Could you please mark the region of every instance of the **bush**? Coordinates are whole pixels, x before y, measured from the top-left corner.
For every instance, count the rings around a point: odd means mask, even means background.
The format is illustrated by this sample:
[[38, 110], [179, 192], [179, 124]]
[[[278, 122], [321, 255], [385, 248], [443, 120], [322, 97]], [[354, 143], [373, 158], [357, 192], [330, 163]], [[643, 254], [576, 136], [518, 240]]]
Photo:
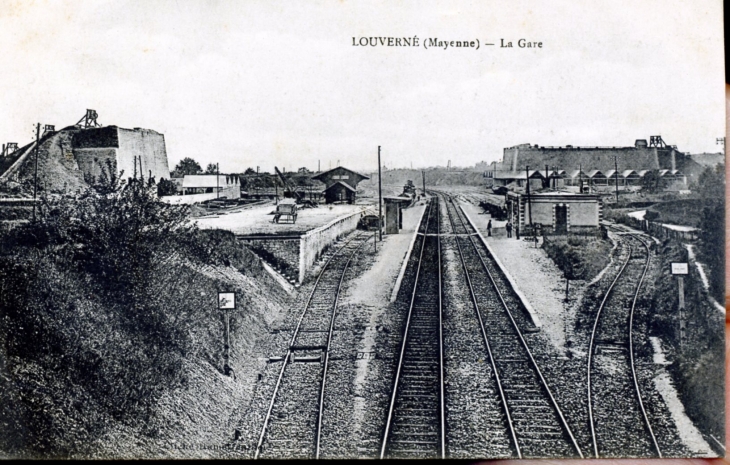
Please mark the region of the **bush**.
[[[108, 195], [91, 190], [80, 199], [46, 200], [39, 220], [2, 233], [3, 253], [0, 258], [0, 355], [7, 359], [6, 370], [17, 387], [21, 405], [14, 408], [24, 412], [25, 450], [47, 455], [67, 455], [99, 439], [111, 420], [132, 425], [146, 425], [154, 417], [155, 405], [162, 394], [185, 384], [182, 361], [196, 355], [213, 360], [219, 349], [214, 339], [202, 339], [210, 325], [216, 326], [218, 316], [210, 301], [216, 290], [217, 282], [194, 271], [188, 264], [215, 263], [243, 266], [247, 258], [231, 233], [219, 231], [200, 231], [189, 225], [186, 208], [156, 202], [155, 191], [135, 182]], [[6, 450], [0, 437], [0, 450]]]
[[555, 237], [546, 236], [542, 246], [548, 255], [564, 273], [569, 280], [580, 279], [592, 279], [608, 264], [611, 247], [610, 242], [598, 238], [581, 236]]

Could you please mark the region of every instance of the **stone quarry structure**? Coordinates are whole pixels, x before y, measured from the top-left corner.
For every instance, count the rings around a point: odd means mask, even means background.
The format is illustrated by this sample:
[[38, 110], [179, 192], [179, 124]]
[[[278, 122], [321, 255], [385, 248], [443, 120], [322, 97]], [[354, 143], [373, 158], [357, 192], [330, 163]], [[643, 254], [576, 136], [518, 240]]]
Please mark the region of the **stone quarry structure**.
[[688, 155], [677, 150], [677, 146], [666, 144], [661, 136], [651, 136], [648, 142], [644, 139], [637, 139], [633, 146], [607, 146], [583, 147], [568, 145], [561, 147], [544, 146], [525, 144], [504, 148], [502, 161], [492, 162], [484, 172], [488, 187], [503, 185], [519, 177], [524, 179], [525, 175], [509, 176], [513, 173], [524, 173], [527, 166], [536, 172], [535, 177], [547, 172], [560, 171], [572, 173], [580, 169], [586, 173], [615, 173], [616, 167], [621, 174], [630, 171], [638, 172], [656, 170], [670, 173], [677, 178], [687, 177], [691, 179], [701, 171], [702, 167]]
[[[38, 143], [38, 175], [39, 185], [51, 192], [72, 192], [83, 188], [105, 176], [120, 175], [124, 179], [142, 175], [146, 179], [152, 177], [157, 181], [170, 178], [164, 135], [150, 129], [136, 128], [130, 129], [113, 126], [100, 126], [96, 121], [96, 112], [87, 109], [87, 116], [75, 125], [66, 127], [57, 131], [53, 126], [47, 126]], [[5, 167], [0, 174], [0, 183], [21, 183], [34, 177], [36, 143], [33, 142], [7, 155], [0, 166]], [[94, 118], [88, 117], [91, 111]]]

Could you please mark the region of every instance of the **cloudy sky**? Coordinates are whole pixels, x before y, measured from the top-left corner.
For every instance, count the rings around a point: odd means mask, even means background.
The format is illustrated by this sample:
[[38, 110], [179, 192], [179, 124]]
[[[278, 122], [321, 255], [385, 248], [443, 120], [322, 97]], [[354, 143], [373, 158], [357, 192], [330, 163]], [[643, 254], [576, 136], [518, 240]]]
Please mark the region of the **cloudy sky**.
[[[35, 122], [61, 127], [76, 123], [89, 107], [98, 111], [101, 124], [155, 129], [165, 135], [171, 169], [183, 157], [191, 156], [203, 164], [219, 161], [222, 172], [234, 172], [258, 165], [269, 172], [275, 166], [288, 168], [344, 165], [367, 171], [376, 165], [378, 144], [386, 166], [468, 165], [500, 159], [504, 147], [528, 142], [543, 145], [632, 145], [635, 139], [658, 134], [685, 152], [719, 151], [715, 138], [724, 135], [724, 62], [721, 0], [602, 0], [583, 3], [572, 0], [530, 1], [276, 1], [252, 0], [86, 1], [0, 0], [0, 49], [3, 57], [0, 78], [0, 140], [29, 143]], [[353, 37], [409, 37], [418, 36], [419, 47], [352, 47]], [[425, 49], [424, 40], [480, 40], [481, 48]], [[543, 48], [519, 49], [518, 39], [543, 42]], [[513, 42], [514, 48], [499, 48], [500, 40]]]

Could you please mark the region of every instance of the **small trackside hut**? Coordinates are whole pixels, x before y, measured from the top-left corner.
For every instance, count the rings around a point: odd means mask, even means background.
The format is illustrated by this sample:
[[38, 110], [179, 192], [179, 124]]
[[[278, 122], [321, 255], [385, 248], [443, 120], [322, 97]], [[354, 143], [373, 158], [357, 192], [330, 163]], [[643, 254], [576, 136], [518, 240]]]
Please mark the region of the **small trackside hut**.
[[313, 180], [319, 180], [325, 184], [324, 195], [325, 203], [329, 204], [336, 203], [345, 203], [352, 204], [356, 198], [357, 186], [360, 181], [370, 179], [369, 177], [343, 167], [337, 167], [312, 177]]
[[403, 227], [402, 213], [402, 209], [408, 207], [413, 201], [411, 197], [391, 196], [384, 196], [383, 200], [385, 204], [385, 234], [398, 234], [400, 229]]
[[579, 194], [567, 192], [548, 192], [529, 195], [515, 192], [508, 192], [506, 196], [506, 205], [509, 221], [514, 225], [519, 226], [520, 230], [526, 234], [530, 228], [530, 222], [543, 234], [552, 235], [577, 234], [593, 234], [599, 232], [599, 226], [602, 219], [602, 201], [600, 195], [592, 194]]

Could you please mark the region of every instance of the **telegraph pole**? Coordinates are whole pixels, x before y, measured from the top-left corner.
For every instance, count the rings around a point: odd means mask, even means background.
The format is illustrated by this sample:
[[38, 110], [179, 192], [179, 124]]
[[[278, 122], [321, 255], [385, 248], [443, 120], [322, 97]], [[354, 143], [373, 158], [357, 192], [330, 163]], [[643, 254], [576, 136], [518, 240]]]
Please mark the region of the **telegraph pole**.
[[579, 193], [583, 194], [583, 189], [582, 172], [582, 166], [583, 165], [579, 164]]
[[619, 179], [618, 175], [617, 162], [617, 157], [618, 156], [614, 155], [615, 168], [616, 196], [616, 203], [618, 206], [619, 198], [619, 190], [618, 185]]
[[382, 187], [381, 164], [381, 146], [378, 146], [378, 174], [379, 206], [379, 219], [378, 224], [379, 236], [379, 240], [382, 241], [382, 198]]
[[33, 222], [37, 221], [36, 220], [36, 208], [37, 186], [38, 162], [39, 143], [39, 139], [40, 123], [37, 123], [36, 132], [35, 158], [34, 179], [33, 202]]
[[422, 174], [423, 188], [423, 192], [424, 198], [426, 193], [425, 176], [425, 172], [426, 171], [422, 170]]
[[526, 166], [526, 189], [528, 204], [529, 214], [529, 218], [530, 226], [534, 235], [535, 233], [533, 225], [532, 217], [531, 204], [530, 188], [529, 177], [529, 166]]
[[220, 177], [219, 168], [219, 163], [217, 163], [216, 166], [216, 178], [217, 182], [216, 191], [217, 194], [216, 199], [220, 198], [219, 197], [219, 175]]

